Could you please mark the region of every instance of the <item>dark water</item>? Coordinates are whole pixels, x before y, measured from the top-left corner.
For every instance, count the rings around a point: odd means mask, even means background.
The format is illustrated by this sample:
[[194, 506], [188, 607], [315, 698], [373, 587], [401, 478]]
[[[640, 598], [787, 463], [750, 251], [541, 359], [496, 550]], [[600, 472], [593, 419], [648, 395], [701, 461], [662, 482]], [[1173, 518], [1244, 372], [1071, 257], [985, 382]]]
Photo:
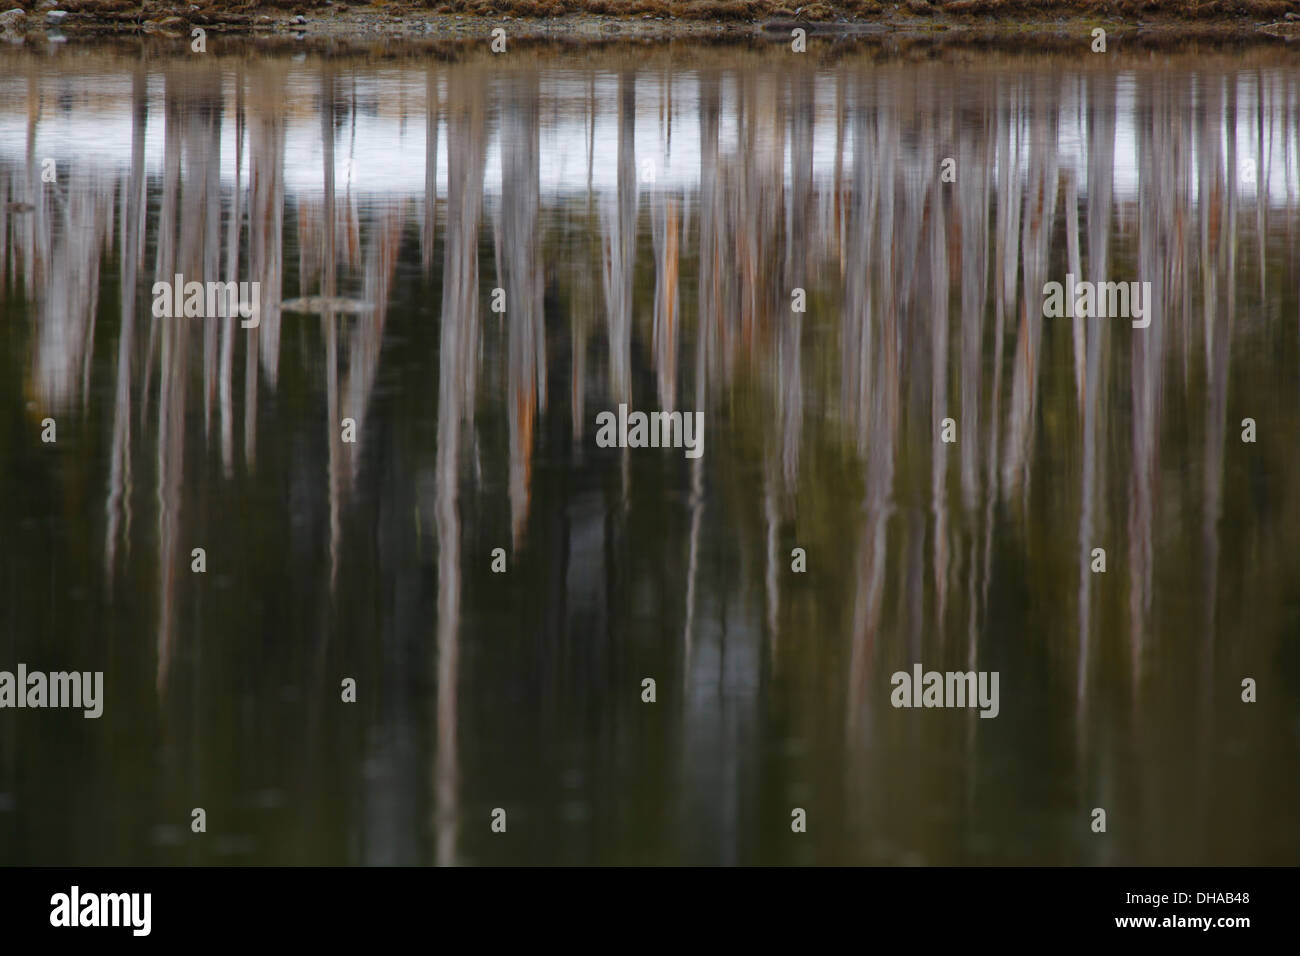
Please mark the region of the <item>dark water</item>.
[[[104, 671], [104, 711], [0, 709], [0, 863], [1298, 863], [1300, 855], [1300, 289], [1300, 69], [1270, 50], [1132, 57], [790, 55], [781, 49], [675, 46], [401, 59], [260, 56], [147, 58], [86, 50], [0, 53], [0, 669]], [[1041, 288], [1066, 276], [1151, 283], [1151, 320], [1043, 318]], [[260, 282], [261, 320], [153, 317], [153, 282], [174, 276]], [[891, 707], [892, 672], [925, 669], [998, 671], [1000, 712]], [[596, 415], [619, 407], [702, 411], [705, 450], [597, 447]], [[280, 301], [319, 294], [363, 301], [362, 312], [288, 313]], [[1091, 573], [1092, 548], [1106, 549], [1106, 573]]]

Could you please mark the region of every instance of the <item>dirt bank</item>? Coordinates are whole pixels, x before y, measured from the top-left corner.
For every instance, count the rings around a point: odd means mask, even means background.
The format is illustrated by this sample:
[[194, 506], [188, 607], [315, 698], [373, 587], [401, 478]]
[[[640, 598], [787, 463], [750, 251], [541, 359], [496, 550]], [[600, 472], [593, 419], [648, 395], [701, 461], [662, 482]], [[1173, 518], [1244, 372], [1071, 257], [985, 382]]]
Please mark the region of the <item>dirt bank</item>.
[[505, 27], [508, 38], [605, 39], [624, 37], [658, 38], [788, 34], [797, 27], [811, 34], [987, 37], [1021, 43], [1038, 36], [1060, 39], [1073, 36], [1088, 44], [1092, 27], [1102, 26], [1110, 37], [1259, 39], [1300, 40], [1300, 0], [1114, 0], [1110, 3], [1081, 0], [961, 0], [884, 3], [873, 0], [813, 0], [466, 0], [431, 0], [427, 3], [350, 3], [339, 0], [273, 0], [267, 3], [194, 2], [111, 0], [0, 0], [0, 31], [12, 43], [64, 35], [144, 34], [187, 39], [196, 26], [216, 35], [235, 33], [300, 41], [459, 40], [486, 39], [494, 28]]

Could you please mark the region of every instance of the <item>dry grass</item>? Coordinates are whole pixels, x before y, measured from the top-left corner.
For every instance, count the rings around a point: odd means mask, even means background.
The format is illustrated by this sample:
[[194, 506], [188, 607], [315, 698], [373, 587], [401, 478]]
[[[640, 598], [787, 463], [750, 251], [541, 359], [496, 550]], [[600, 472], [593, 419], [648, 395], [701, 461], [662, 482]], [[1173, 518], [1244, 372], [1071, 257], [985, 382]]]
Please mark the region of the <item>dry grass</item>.
[[1279, 18], [1296, 8], [1295, 0], [900, 0], [884, 3], [873, 0], [836, 0], [832, 2], [792, 0], [425, 0], [424, 7], [438, 13], [480, 16], [553, 17], [575, 14], [627, 17], [653, 17], [722, 20], [760, 20], [775, 17], [796, 17], [803, 20], [822, 21], [844, 17], [867, 18], [898, 6], [919, 17], [940, 14], [966, 16], [1074, 15], [1165, 18], [1177, 20], [1252, 18]]
[[488, 17], [506, 14], [519, 17], [547, 18], [576, 14], [618, 17], [657, 17], [685, 19], [748, 20], [780, 15], [793, 16], [795, 12], [784, 4], [768, 0], [657, 0], [430, 0], [428, 7], [434, 12], [442, 14], [459, 14]]
[[886, 9], [878, 0], [842, 0], [832, 4], [816, 0], [810, 3], [803, 0], [428, 0], [428, 8], [439, 14], [460, 14], [489, 17], [505, 14], [520, 17], [555, 17], [576, 14], [616, 17], [660, 17], [666, 19], [731, 21], [753, 21], [774, 18], [795, 18], [808, 21], [827, 21], [843, 17], [867, 17]]
[[[247, 15], [275, 10], [307, 13], [324, 9], [329, 5], [329, 0], [151, 0], [143, 4], [138, 0], [60, 0], [58, 8], [69, 12], [99, 15], [112, 14], [132, 14], [142, 19], [154, 19], [169, 15], [183, 15], [196, 12], [210, 17], [231, 14]], [[2, 9], [22, 8], [30, 13], [41, 0], [0, 0]], [[190, 10], [193, 5], [199, 7], [197, 11]]]
[[[386, 14], [397, 15], [408, 12], [535, 19], [582, 15], [641, 19], [645, 17], [686, 20], [747, 21], [788, 18], [814, 22], [847, 19], [872, 19], [881, 15], [940, 16], [983, 19], [1048, 18], [1062, 16], [1113, 17], [1195, 22], [1247, 19], [1281, 19], [1285, 13], [1298, 9], [1295, 0], [884, 0], [677, 0], [411, 0], [403, 2], [372, 4]], [[156, 19], [175, 15], [198, 21], [242, 20], [261, 12], [320, 13], [330, 6], [329, 0], [196, 0], [194, 11], [189, 0], [154, 0], [142, 5], [140, 0], [67, 0], [59, 5], [70, 12], [97, 15], [105, 20]], [[17, 6], [31, 11], [39, 0], [6, 0], [3, 8]], [[367, 5], [365, 0], [336, 0], [335, 9]]]
[[876, 0], [843, 0], [833, 4], [817, 1], [809, 3], [798, 0], [428, 0], [428, 8], [439, 14], [460, 14], [489, 17], [503, 14], [520, 17], [555, 17], [576, 14], [616, 17], [661, 17], [667, 19], [737, 21], [752, 21], [779, 17], [813, 21], [826, 21], [841, 17], [864, 17], [884, 11], [884, 5]]
[[1063, 13], [1142, 17], [1162, 17], [1173, 19], [1195, 20], [1246, 17], [1279, 17], [1297, 8], [1293, 0], [1183, 0], [945, 0], [936, 3], [936, 10], [956, 14], [1040, 14], [1044, 16]]

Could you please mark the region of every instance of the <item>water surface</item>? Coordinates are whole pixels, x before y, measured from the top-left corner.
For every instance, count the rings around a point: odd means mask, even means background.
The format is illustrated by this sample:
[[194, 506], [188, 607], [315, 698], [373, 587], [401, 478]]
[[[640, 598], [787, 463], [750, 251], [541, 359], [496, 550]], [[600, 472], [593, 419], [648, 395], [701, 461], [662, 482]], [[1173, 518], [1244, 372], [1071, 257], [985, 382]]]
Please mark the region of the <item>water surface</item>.
[[[0, 863], [159, 863], [1295, 863], [1300, 857], [1300, 506], [1291, 491], [1300, 481], [1300, 70], [1270, 49], [1110, 58], [955, 53], [905, 59], [864, 47], [796, 58], [779, 46], [692, 47], [681, 44], [402, 58], [259, 55], [146, 58], [88, 47], [0, 55], [0, 669], [103, 670], [105, 712], [0, 710]], [[1152, 321], [1043, 319], [1041, 288], [1066, 276], [1152, 283]], [[890, 674], [923, 667], [1000, 673], [1000, 713], [892, 708]], [[597, 448], [596, 415], [619, 406], [704, 412], [705, 451]], [[185, 278], [260, 282], [261, 322], [153, 316], [154, 281]], [[283, 312], [281, 301], [322, 294], [368, 303], [361, 311]], [[492, 809], [507, 810], [507, 833], [490, 831]], [[190, 832], [194, 807], [206, 809], [207, 833]], [[57, 444], [41, 443], [43, 419], [57, 421]], [[790, 832], [795, 807], [807, 810], [807, 833]]]

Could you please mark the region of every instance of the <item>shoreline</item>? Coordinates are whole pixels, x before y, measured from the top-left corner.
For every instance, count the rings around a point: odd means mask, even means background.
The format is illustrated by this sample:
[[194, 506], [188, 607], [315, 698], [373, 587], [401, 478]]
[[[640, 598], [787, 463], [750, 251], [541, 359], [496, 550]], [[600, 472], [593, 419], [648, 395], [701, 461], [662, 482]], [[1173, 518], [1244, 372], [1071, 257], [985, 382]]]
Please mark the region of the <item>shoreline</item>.
[[[1161, 12], [1126, 15], [1103, 4], [1077, 5], [1067, 1], [1045, 6], [995, 0], [956, 0], [948, 6], [933, 6], [920, 0], [891, 5], [858, 0], [856, 6], [794, 3], [793, 9], [765, 0], [692, 0], [682, 3], [632, 0], [622, 15], [588, 12], [535, 15], [537, 11], [565, 9], [567, 0], [548, 3], [531, 0], [455, 0], [432, 9], [394, 4], [309, 3], [280, 7], [265, 5], [226, 9], [210, 3], [129, 3], [124, 0], [24, 0], [16, 4], [0, 0], [0, 35], [11, 47], [41, 40], [150, 37], [188, 41], [194, 28], [203, 28], [208, 39], [283, 40], [295, 43], [483, 42], [501, 27], [509, 40], [601, 42], [613, 40], [735, 40], [788, 41], [797, 28], [822, 41], [871, 38], [1009, 45], [1044, 42], [1088, 52], [1093, 28], [1102, 27], [1109, 43], [1156, 47], [1188, 41], [1287, 43], [1300, 40], [1300, 12], [1283, 12], [1288, 5], [1277, 0], [1245, 0], [1236, 4], [1207, 3], [1196, 9], [1209, 12], [1193, 16]], [[583, 7], [600, 10], [607, 5], [598, 0]], [[661, 14], [634, 12], [648, 8]]]

